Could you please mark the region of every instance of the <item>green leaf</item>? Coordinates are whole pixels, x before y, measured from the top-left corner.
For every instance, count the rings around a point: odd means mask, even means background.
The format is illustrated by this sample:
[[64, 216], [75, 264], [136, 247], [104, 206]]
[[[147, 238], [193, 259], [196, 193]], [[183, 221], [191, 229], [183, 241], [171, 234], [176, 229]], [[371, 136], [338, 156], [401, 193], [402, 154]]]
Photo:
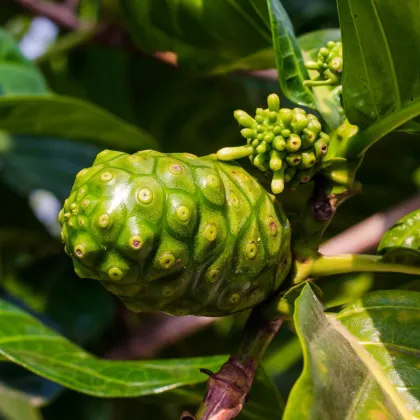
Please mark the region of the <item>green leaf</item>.
[[369, 419], [374, 418], [411, 419], [420, 417], [420, 377], [418, 373], [420, 338], [418, 331], [418, 319], [420, 315], [420, 293], [408, 291], [383, 291], [370, 293], [334, 316], [324, 314], [322, 306], [308, 285], [297, 300], [294, 318], [297, 332], [304, 350], [304, 368], [301, 376], [291, 392], [285, 412], [284, 420], [308, 418], [313, 419]]
[[0, 301], [0, 354], [4, 356], [9, 360], [20, 365], [37, 374], [71, 389], [87, 394], [100, 397], [131, 397], [159, 393], [184, 385], [204, 382], [208, 378], [198, 370], [203, 368], [215, 371], [226, 361], [226, 356], [200, 357], [188, 359], [173, 359], [132, 362], [126, 361], [114, 361], [102, 360], [93, 356], [43, 325], [37, 320], [28, 314], [14, 306], [4, 301]]
[[[312, 91], [317, 110], [322, 116], [328, 125], [329, 129], [333, 130], [339, 126], [344, 121], [345, 117], [337, 92], [337, 88], [328, 86], [316, 86]], [[336, 42], [341, 40], [340, 29], [322, 29], [304, 34], [297, 39], [300, 47], [302, 51], [302, 55], [305, 62], [315, 60], [319, 49], [329, 41], [334, 41]], [[310, 78], [316, 77], [319, 73], [313, 69], [308, 71]]]
[[357, 143], [353, 147], [355, 156], [364, 151], [366, 147], [396, 128], [420, 114], [420, 56], [418, 52], [420, 37], [418, 26], [420, 15], [418, 0], [407, 0], [402, 4], [393, 0], [370, 1], [362, 0], [337, 0], [342, 34], [344, 62], [343, 83], [344, 106], [349, 121], [363, 129], [369, 128], [362, 135], [358, 136]]
[[152, 0], [122, 0], [121, 4], [127, 26], [134, 39], [142, 50], [151, 53], [159, 51], [170, 51], [176, 53], [178, 63], [183, 67], [196, 71], [214, 72], [218, 73], [239, 70], [270, 68], [274, 66], [274, 59], [272, 49], [270, 28], [265, 0]]
[[288, 99], [298, 104], [314, 108], [315, 106], [312, 92], [302, 84], [305, 80], [309, 79], [309, 75], [304, 65], [304, 61], [289, 18], [284, 8], [279, 0], [267, 0], [269, 10], [273, 41], [276, 58], [276, 62], [280, 86], [282, 91]]
[[32, 406], [30, 402], [24, 395], [6, 388], [0, 386], [0, 415], [2, 419], [7, 420], [42, 420], [42, 416], [36, 407]]
[[15, 40], [8, 34], [4, 31], [0, 29], [0, 95], [14, 94], [14, 95], [27, 93], [29, 91], [35, 94], [44, 94], [47, 90], [47, 86], [42, 75], [36, 67], [28, 60], [24, 57], [16, 45]]
[[74, 182], [75, 176], [80, 170], [91, 165], [100, 149], [94, 145], [86, 143], [78, 143], [65, 139], [23, 135], [11, 135], [0, 132], [0, 163], [1, 169], [0, 174], [4, 182], [20, 194], [26, 196], [34, 190], [41, 189], [50, 191], [59, 199], [63, 201], [67, 196]]
[[406, 215], [392, 226], [383, 236], [378, 246], [378, 253], [385, 256], [382, 258], [387, 261], [405, 264], [416, 265], [420, 265], [420, 209]]
[[14, 134], [27, 134], [45, 136], [60, 136], [68, 139], [87, 140], [100, 146], [105, 147], [135, 150], [158, 147], [156, 141], [147, 133], [100, 108], [81, 100], [63, 96], [53, 95], [31, 96], [0, 96], [0, 128]]

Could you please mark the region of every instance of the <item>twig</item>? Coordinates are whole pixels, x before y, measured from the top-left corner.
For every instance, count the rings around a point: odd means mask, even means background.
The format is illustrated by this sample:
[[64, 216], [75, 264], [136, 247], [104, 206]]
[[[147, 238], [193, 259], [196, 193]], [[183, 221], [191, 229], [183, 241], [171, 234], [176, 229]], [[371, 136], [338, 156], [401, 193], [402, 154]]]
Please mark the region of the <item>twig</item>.
[[[247, 322], [242, 336], [228, 361], [223, 365], [217, 373], [207, 372], [210, 377], [207, 386], [207, 391], [196, 415], [196, 420], [229, 420], [235, 418], [241, 411], [246, 401], [252, 385], [256, 369], [266, 350], [282, 324], [282, 318], [272, 319], [263, 314], [262, 305], [254, 308]], [[185, 413], [181, 416], [181, 420], [195, 419], [190, 413]]]
[[320, 252], [324, 255], [332, 255], [352, 253], [360, 253], [368, 251], [375, 247], [379, 242], [385, 232], [397, 221], [405, 215], [415, 210], [420, 208], [420, 195], [418, 194], [400, 203], [384, 212], [377, 213], [329, 240], [321, 245]]
[[41, 15], [49, 19], [58, 25], [69, 30], [80, 30], [84, 29], [85, 25], [74, 13], [74, 9], [70, 3], [59, 4], [48, 2], [41, 0], [15, 0], [18, 5], [30, 12], [34, 14]]
[[105, 358], [124, 360], [131, 359], [148, 358], [153, 356], [162, 349], [178, 341], [182, 338], [191, 335], [204, 328], [212, 324], [218, 318], [196, 317], [192, 316], [174, 317], [163, 314], [156, 314], [152, 320], [132, 331], [129, 337], [105, 355]]

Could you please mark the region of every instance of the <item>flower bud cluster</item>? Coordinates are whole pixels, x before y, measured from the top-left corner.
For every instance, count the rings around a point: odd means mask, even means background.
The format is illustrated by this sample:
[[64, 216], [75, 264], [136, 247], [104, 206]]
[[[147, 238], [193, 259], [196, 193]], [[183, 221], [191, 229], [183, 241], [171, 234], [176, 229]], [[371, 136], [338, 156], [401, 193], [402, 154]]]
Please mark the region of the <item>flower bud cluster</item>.
[[255, 118], [253, 118], [241, 109], [234, 112], [234, 117], [243, 128], [241, 132], [242, 136], [247, 139], [247, 146], [231, 148], [225, 148], [218, 151], [217, 155], [220, 160], [231, 160], [248, 156], [252, 164], [263, 172], [273, 175], [271, 185], [272, 193], [277, 194], [282, 192], [287, 182], [292, 188], [311, 179], [317, 170], [317, 165], [327, 153], [329, 141], [329, 136], [323, 132], [321, 124], [315, 115], [308, 114], [301, 108], [290, 109], [286, 108], [280, 108], [280, 100], [276, 94], [270, 94], [267, 99], [268, 109], [257, 108]]
[[305, 67], [309, 70], [314, 70], [318, 71], [319, 75], [318, 79], [305, 81], [305, 85], [310, 86], [320, 86], [324, 85], [335, 86], [341, 85], [341, 77], [343, 69], [343, 52], [342, 43], [340, 42], [329, 41], [326, 45], [319, 50], [316, 61], [305, 62]]

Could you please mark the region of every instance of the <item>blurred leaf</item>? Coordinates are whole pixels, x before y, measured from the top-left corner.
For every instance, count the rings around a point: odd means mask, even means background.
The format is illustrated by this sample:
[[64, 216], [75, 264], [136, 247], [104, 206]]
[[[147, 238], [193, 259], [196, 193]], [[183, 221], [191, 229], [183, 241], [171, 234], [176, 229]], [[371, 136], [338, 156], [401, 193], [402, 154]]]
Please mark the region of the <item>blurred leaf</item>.
[[70, 140], [22, 135], [11, 136], [0, 132], [0, 173], [5, 183], [16, 191], [25, 196], [34, 190], [43, 189], [50, 191], [62, 201], [68, 196], [76, 175], [80, 170], [91, 165], [100, 149], [96, 146], [88, 144], [77, 144]]
[[244, 70], [274, 67], [274, 60], [266, 0], [233, 0], [229, 1], [221, 0], [144, 0], [140, 2], [135, 0], [120, 0], [127, 26], [135, 40], [141, 49], [149, 53], [160, 51], [170, 51], [176, 53], [178, 62], [181, 66], [191, 70], [220, 73], [235, 70]]
[[332, 308], [348, 304], [360, 298], [371, 289], [374, 283], [374, 273], [351, 273], [335, 276], [331, 276], [317, 280], [317, 284], [322, 291], [321, 300], [325, 308]]
[[378, 253], [384, 255], [383, 259], [389, 261], [405, 264], [416, 265], [420, 264], [420, 209], [406, 215], [391, 227], [383, 236], [378, 246]]
[[[366, 137], [378, 139], [407, 121], [420, 114], [420, 74], [417, 70], [420, 66], [420, 57], [418, 53], [418, 46], [420, 42], [420, 33], [418, 24], [420, 13], [417, 0], [406, 0], [403, 6], [394, 0], [383, 0], [379, 3], [362, 0], [337, 0], [342, 36], [345, 68], [343, 75], [343, 89], [344, 105], [349, 121], [363, 129], [369, 127], [365, 134]], [[363, 149], [364, 138], [361, 137], [354, 154], [360, 153]]]
[[420, 133], [420, 118], [418, 117], [417, 117], [400, 126], [396, 129], [396, 131], [410, 133], [408, 134], [419, 135]]
[[420, 293], [407, 291], [383, 291], [370, 293], [335, 316], [324, 314], [322, 306], [310, 288], [306, 286], [296, 304], [295, 321], [298, 334], [304, 349], [304, 369], [289, 398], [285, 413], [284, 420], [308, 418], [312, 419], [373, 418], [411, 419], [420, 416], [420, 377], [417, 373], [420, 343], [417, 321], [420, 309]]
[[293, 337], [286, 342], [274, 352], [264, 359], [264, 366], [266, 370], [271, 376], [275, 376], [279, 375], [283, 373], [298, 361], [302, 358], [302, 349], [298, 337]]
[[279, 0], [267, 0], [269, 9], [274, 48], [276, 57], [276, 61], [280, 86], [286, 97], [300, 105], [308, 106], [312, 108], [315, 107], [312, 93], [308, 88], [303, 85], [304, 80], [310, 79], [308, 73], [304, 65], [302, 54], [300, 50], [299, 45], [295, 37], [293, 27], [287, 14]]
[[63, 387], [60, 385], [50, 381], [31, 372], [18, 365], [9, 362], [7, 363], [0, 363], [0, 383], [7, 387], [12, 392], [18, 393], [26, 398], [27, 403], [36, 406], [45, 405], [55, 398], [63, 391]]
[[[67, 390], [67, 391], [49, 405], [43, 408], [42, 413], [45, 420], [115, 420], [115, 419], [112, 407], [112, 400], [101, 398], [92, 397]], [[121, 403], [127, 403], [126, 398]], [[140, 418], [140, 412], [139, 414], [138, 418]]]
[[3, 387], [0, 387], [0, 416], [5, 420], [42, 420], [42, 416], [38, 410], [38, 409], [31, 405], [28, 399], [25, 398], [22, 394], [15, 392]]
[[[332, 130], [336, 128], [344, 121], [345, 117], [340, 101], [336, 93], [336, 87], [322, 86], [318, 86], [312, 89], [313, 95], [317, 110], [322, 116], [328, 125], [330, 130]], [[340, 29], [324, 29], [304, 34], [298, 38], [298, 42], [301, 49], [303, 58], [305, 62], [308, 61], [315, 60], [319, 49], [325, 45], [329, 41], [341, 41]], [[317, 71], [309, 70], [308, 72], [310, 77], [313, 78], [317, 76]]]
[[14, 95], [27, 93], [28, 91], [34, 94], [42, 94], [47, 91], [47, 87], [42, 75], [34, 65], [22, 55], [16, 44], [14, 39], [0, 28], [0, 95], [14, 94]]
[[103, 147], [136, 150], [158, 147], [156, 141], [147, 133], [100, 108], [79, 99], [49, 94], [40, 96], [0, 96], [0, 128], [15, 134], [27, 134], [45, 136], [60, 136], [68, 139], [87, 140]]
[[199, 371], [200, 367], [215, 371], [226, 361], [226, 356], [216, 356], [204, 358], [157, 360], [133, 362], [100, 360], [43, 325], [37, 320], [28, 314], [4, 301], [0, 301], [0, 310], [2, 316], [0, 320], [0, 354], [31, 371], [69, 388], [90, 395], [105, 397], [129, 397], [160, 393], [183, 385], [197, 383], [206, 381], [206, 376]]

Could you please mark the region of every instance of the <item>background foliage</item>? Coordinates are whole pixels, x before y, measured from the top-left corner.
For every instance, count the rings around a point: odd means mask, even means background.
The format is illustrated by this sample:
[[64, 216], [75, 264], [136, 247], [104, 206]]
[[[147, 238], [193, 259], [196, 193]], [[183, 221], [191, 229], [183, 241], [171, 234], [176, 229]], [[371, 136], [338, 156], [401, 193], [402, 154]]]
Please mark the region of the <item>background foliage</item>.
[[[351, 121], [365, 127], [398, 111], [402, 113], [419, 100], [419, 72], [408, 73], [407, 68], [418, 68], [420, 33], [398, 52], [397, 68], [392, 59], [396, 46], [386, 41], [403, 37], [406, 26], [417, 25], [419, 11], [414, 9], [415, 1], [394, 10], [403, 26], [394, 26], [379, 12], [367, 8], [351, 10], [345, 0], [269, 0], [204, 0], [200, 2], [161, 0], [110, 0], [104, 1], [82, 0], [76, 14], [85, 21], [105, 23], [127, 28], [126, 42], [115, 47], [88, 32], [80, 34], [61, 28], [56, 41], [46, 53], [32, 61], [19, 52], [34, 20], [17, 2], [8, 2], [0, 7], [0, 186], [3, 204], [0, 208], [0, 417], [8, 420], [72, 418], [98, 420], [140, 418], [178, 419], [182, 410], [198, 404], [203, 394], [206, 377], [197, 367], [215, 370], [224, 362], [247, 314], [227, 317], [193, 335], [176, 341], [158, 352], [154, 361], [99, 362], [137, 329], [154, 324], [153, 314], [129, 315], [118, 301], [94, 281], [81, 280], [74, 274], [71, 261], [62, 251], [56, 217], [60, 204], [70, 190], [76, 172], [89, 165], [102, 147], [129, 151], [150, 147], [169, 152], [187, 151], [202, 156], [227, 145], [238, 145], [242, 142], [232, 113], [235, 108], [251, 111], [261, 105], [269, 93], [279, 92], [285, 105], [291, 100], [310, 108], [329, 98], [328, 88], [321, 98], [298, 86], [290, 74], [302, 80], [308, 77], [301, 58], [293, 55], [301, 45], [308, 57], [316, 47], [302, 35], [321, 29], [338, 29], [339, 23], [354, 19], [354, 32], [374, 21], [373, 38], [365, 37], [359, 44], [348, 41], [356, 36], [351, 31], [343, 32], [343, 41], [352, 46], [346, 52], [353, 57], [344, 81], [351, 87], [363, 83], [365, 95], [344, 94], [344, 102]], [[280, 418], [289, 399], [284, 419], [302, 418], [310, 412], [317, 419], [311, 395], [319, 395], [312, 377], [338, 368], [321, 364], [325, 342], [319, 343], [305, 327], [305, 320], [317, 318], [316, 326], [322, 337], [337, 334], [342, 343], [348, 310], [341, 306], [350, 303], [368, 312], [376, 295], [363, 301], [364, 293], [386, 289], [396, 291], [413, 279], [403, 275], [357, 273], [344, 276], [320, 279], [321, 301], [337, 321], [336, 331], [326, 331], [325, 316], [309, 285], [299, 298], [294, 320], [285, 324], [269, 349], [241, 419]], [[342, 205], [327, 233], [328, 238], [419, 191], [420, 148], [418, 124], [414, 119], [373, 146], [365, 157], [357, 178], [363, 183], [363, 193]], [[366, 380], [369, 388], [359, 416], [375, 408], [368, 401], [386, 405], [389, 415], [404, 418], [400, 398], [410, 398], [410, 411], [420, 415], [414, 396], [384, 395], [378, 385], [385, 379], [374, 370], [353, 371], [344, 391], [343, 383], [331, 383], [337, 404], [329, 406], [330, 394], [317, 399], [332, 418], [340, 418], [350, 402], [343, 397]], [[393, 329], [408, 328], [406, 311], [383, 298], [379, 304], [399, 322]], [[291, 61], [282, 61], [280, 81], [247, 71], [262, 68], [274, 68], [284, 54], [292, 54]], [[291, 215], [303, 204], [309, 191], [303, 188], [303, 194], [285, 193], [284, 204]], [[344, 358], [359, 360], [358, 343], [367, 339], [354, 334], [356, 344], [340, 346]], [[420, 336], [413, 334], [409, 343], [402, 336], [387, 338], [418, 353]], [[419, 308], [419, 293], [397, 292], [408, 308]], [[154, 51], [176, 51], [179, 67], [153, 56]], [[367, 50], [375, 71], [387, 76], [376, 85], [369, 66], [361, 65]], [[330, 125], [337, 125], [340, 115], [322, 115]], [[311, 360], [299, 342], [316, 347]], [[400, 247], [401, 243], [382, 243], [380, 251]], [[409, 356], [400, 353], [395, 355], [401, 366]], [[300, 412], [302, 398], [308, 398], [305, 414]], [[418, 378], [406, 379], [419, 389]], [[303, 368], [303, 374], [290, 393]], [[409, 287], [419, 290], [416, 282]]]

